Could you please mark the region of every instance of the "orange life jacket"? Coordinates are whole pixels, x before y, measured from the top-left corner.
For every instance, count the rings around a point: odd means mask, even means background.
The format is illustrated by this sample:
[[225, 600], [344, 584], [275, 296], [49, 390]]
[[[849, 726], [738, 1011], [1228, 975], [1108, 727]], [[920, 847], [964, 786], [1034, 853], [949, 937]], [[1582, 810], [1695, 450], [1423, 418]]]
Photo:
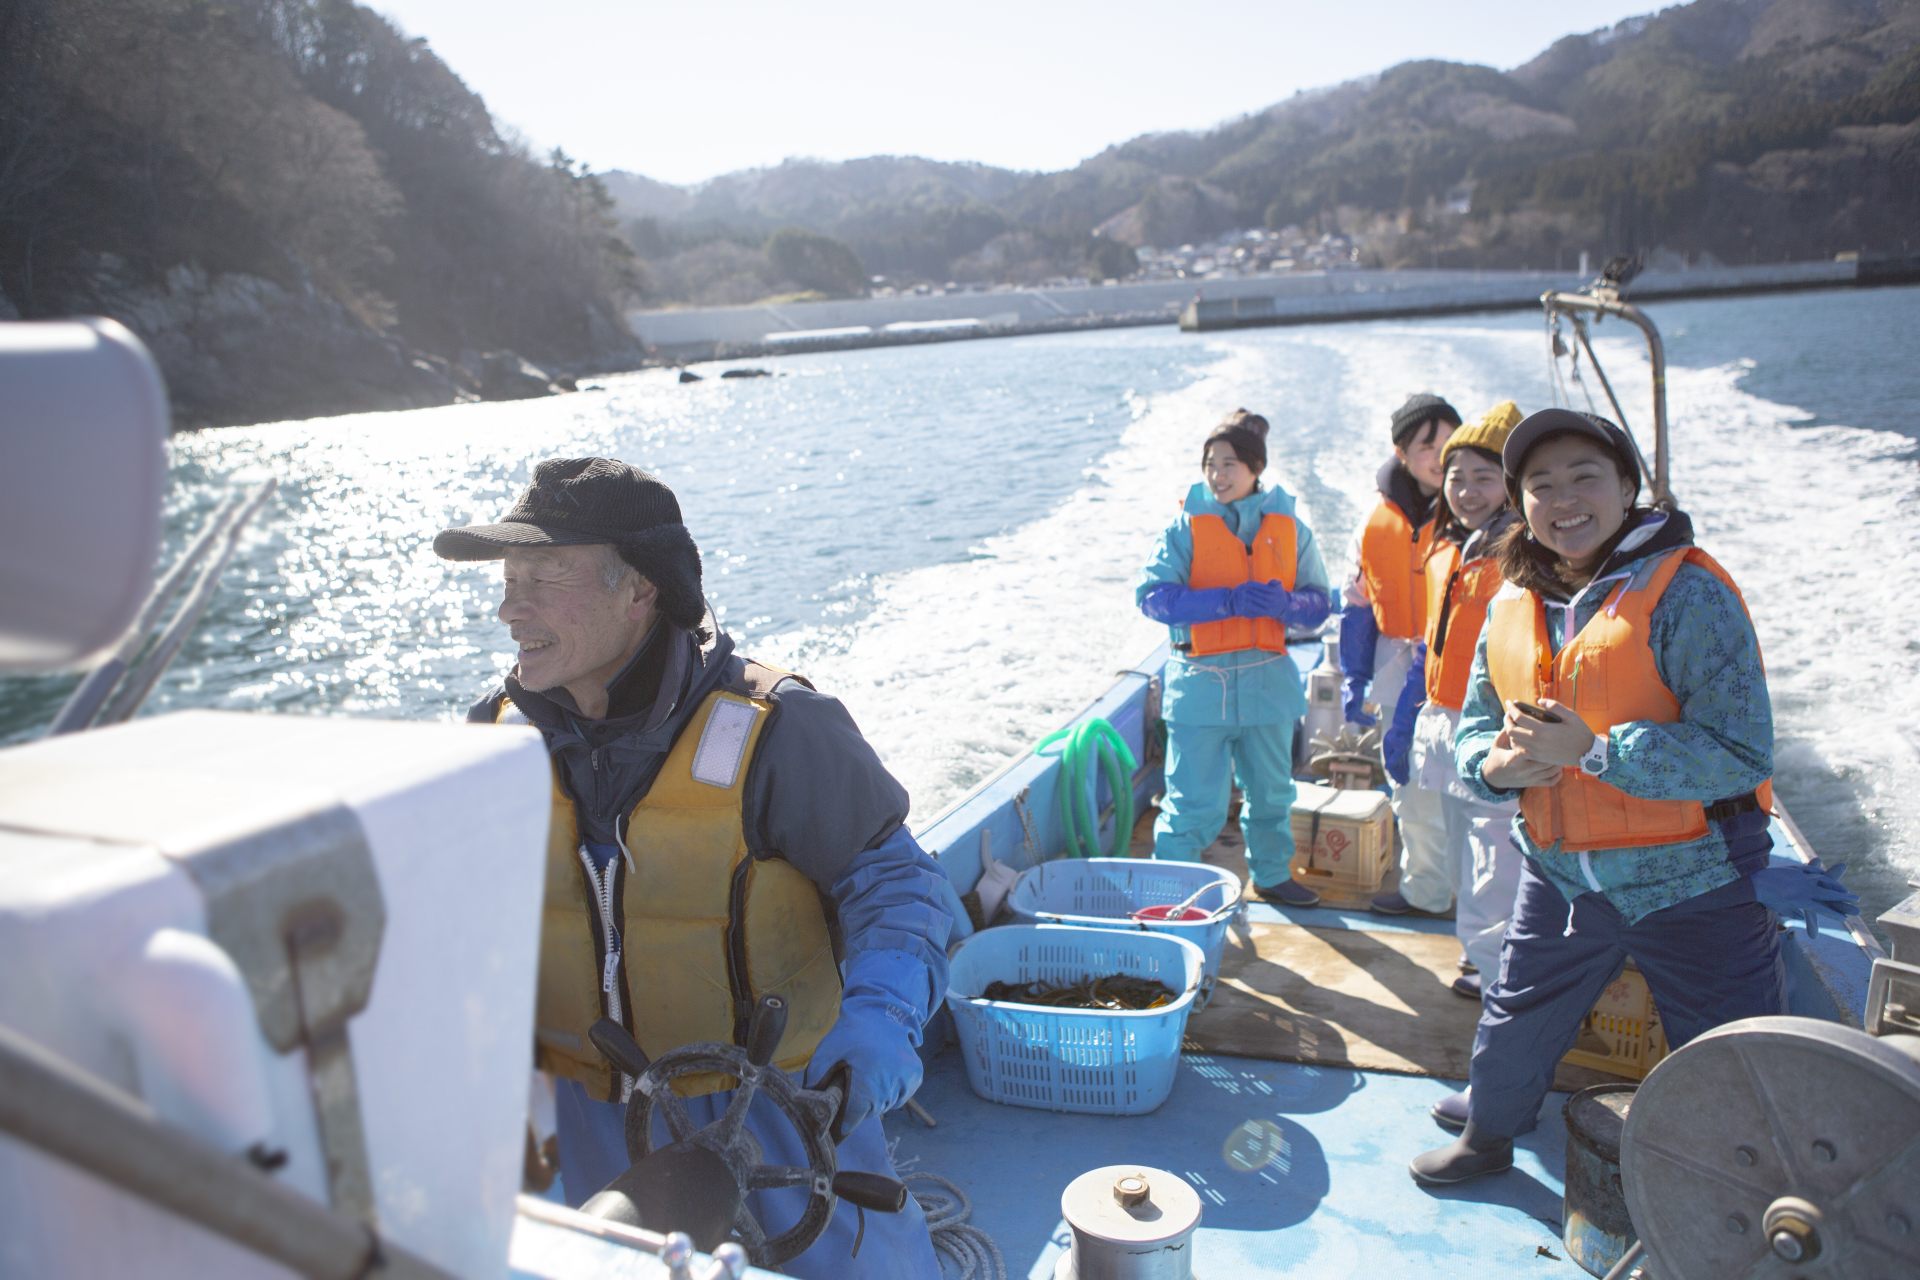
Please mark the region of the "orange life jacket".
[[[1251, 581], [1278, 581], [1290, 592], [1295, 586], [1297, 570], [1297, 524], [1292, 517], [1275, 511], [1264, 514], [1250, 549], [1228, 527], [1222, 516], [1203, 513], [1188, 516], [1194, 545], [1188, 585], [1196, 589], [1232, 587]], [[1251, 649], [1286, 652], [1286, 624], [1274, 618], [1234, 618], [1194, 624], [1189, 628], [1190, 655], [1199, 656]]]
[[1481, 555], [1462, 566], [1460, 546], [1440, 539], [1426, 562], [1426, 656], [1425, 677], [1427, 700], [1455, 711], [1462, 708], [1478, 639], [1487, 614], [1488, 604], [1503, 583], [1495, 556]]
[[[1680, 702], [1659, 676], [1650, 642], [1652, 611], [1682, 564], [1694, 563], [1709, 571], [1744, 601], [1729, 574], [1702, 550], [1684, 547], [1665, 556], [1636, 587], [1641, 571], [1615, 588], [1606, 604], [1554, 656], [1549, 643], [1544, 603], [1534, 594], [1512, 586], [1493, 597], [1486, 624], [1489, 678], [1502, 702], [1551, 697], [1573, 708], [1590, 730], [1603, 736], [1613, 726], [1639, 721], [1670, 723], [1680, 720]], [[1575, 767], [1567, 767], [1553, 786], [1529, 787], [1522, 794], [1521, 812], [1531, 838], [1542, 847], [1561, 840], [1568, 851], [1601, 850], [1685, 842], [1705, 836], [1710, 823], [1700, 801], [1646, 799], [1629, 795]], [[1754, 793], [1758, 804], [1771, 811], [1773, 791], [1769, 780]]]
[[1416, 529], [1408, 517], [1396, 504], [1383, 500], [1375, 506], [1361, 532], [1359, 571], [1367, 589], [1380, 635], [1396, 638], [1418, 638], [1424, 634], [1427, 596], [1422, 570], [1434, 543], [1435, 523], [1431, 518]]

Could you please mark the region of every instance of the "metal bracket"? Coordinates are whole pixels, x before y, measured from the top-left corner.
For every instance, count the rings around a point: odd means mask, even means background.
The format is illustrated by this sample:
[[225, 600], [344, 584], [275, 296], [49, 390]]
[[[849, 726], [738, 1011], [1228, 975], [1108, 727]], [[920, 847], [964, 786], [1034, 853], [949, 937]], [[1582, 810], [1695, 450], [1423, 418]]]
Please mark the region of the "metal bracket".
[[194, 880], [206, 904], [208, 936], [228, 953], [245, 979], [265, 1038], [283, 1055], [303, 1046], [307, 1052], [311, 1092], [333, 1207], [372, 1223], [375, 1219], [373, 1188], [347, 1026], [369, 999], [384, 930], [384, 905], [370, 849], [357, 816], [335, 803], [287, 821], [194, 849], [162, 849]]
[[1863, 1020], [1864, 1029], [1876, 1036], [1898, 1033], [1920, 1035], [1920, 966], [1879, 957], [1873, 961]]
[[1920, 893], [1913, 893], [1877, 917], [1877, 921], [1890, 939], [1892, 958], [1904, 964], [1920, 966]]

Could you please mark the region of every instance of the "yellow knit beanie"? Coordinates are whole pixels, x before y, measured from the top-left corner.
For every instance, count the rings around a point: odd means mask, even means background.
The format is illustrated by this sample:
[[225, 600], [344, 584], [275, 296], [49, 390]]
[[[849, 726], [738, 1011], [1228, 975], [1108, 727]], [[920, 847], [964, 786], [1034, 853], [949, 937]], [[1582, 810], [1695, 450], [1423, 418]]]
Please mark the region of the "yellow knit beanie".
[[1499, 459], [1508, 436], [1523, 417], [1514, 400], [1502, 400], [1472, 422], [1456, 430], [1448, 439], [1442, 451], [1441, 464], [1444, 469], [1450, 455], [1458, 448], [1471, 447], [1482, 449]]

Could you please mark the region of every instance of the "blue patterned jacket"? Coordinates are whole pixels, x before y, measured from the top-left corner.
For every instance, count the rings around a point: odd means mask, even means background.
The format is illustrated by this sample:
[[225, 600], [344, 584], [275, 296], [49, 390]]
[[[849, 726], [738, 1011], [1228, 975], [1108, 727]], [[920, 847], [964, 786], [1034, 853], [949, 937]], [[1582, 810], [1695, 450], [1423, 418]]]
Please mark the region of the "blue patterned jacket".
[[[1656, 668], [1681, 705], [1681, 720], [1671, 723], [1633, 722], [1610, 729], [1604, 781], [1631, 795], [1653, 799], [1692, 799], [1707, 803], [1748, 792], [1772, 775], [1773, 725], [1757, 637], [1740, 599], [1709, 572], [1690, 563], [1680, 569], [1652, 612], [1650, 641]], [[1517, 814], [1513, 829], [1518, 846], [1569, 901], [1584, 893], [1599, 892], [1630, 922], [1742, 878], [1767, 862], [1763, 815], [1749, 815], [1730, 846], [1727, 829], [1715, 827], [1697, 841], [1583, 854], [1536, 845]], [[1488, 677], [1484, 631], [1477, 650], [1454, 743], [1460, 776], [1467, 787], [1489, 801], [1507, 801], [1520, 793], [1487, 786], [1480, 772], [1503, 722], [1503, 710]], [[1575, 634], [1597, 612], [1620, 577], [1650, 557], [1693, 543], [1691, 525], [1684, 513], [1646, 513], [1590, 584], [1572, 599]], [[1556, 654], [1568, 640], [1564, 609], [1547, 609], [1549, 642]]]

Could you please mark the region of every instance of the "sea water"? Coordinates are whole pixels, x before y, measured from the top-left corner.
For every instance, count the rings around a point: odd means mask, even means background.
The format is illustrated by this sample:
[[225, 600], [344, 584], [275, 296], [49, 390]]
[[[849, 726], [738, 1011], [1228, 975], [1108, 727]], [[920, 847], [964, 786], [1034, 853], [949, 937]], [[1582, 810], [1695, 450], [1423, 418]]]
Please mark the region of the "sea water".
[[[1271, 419], [1267, 480], [1293, 491], [1338, 583], [1350, 569], [1350, 537], [1371, 504], [1391, 410], [1413, 390], [1436, 389], [1471, 417], [1502, 397], [1543, 408], [1555, 395], [1541, 317], [1521, 314], [1191, 335], [1160, 327], [795, 356], [756, 362], [776, 376], [681, 384], [669, 370], [614, 376], [569, 397], [274, 424], [175, 437], [168, 537], [179, 547], [233, 485], [274, 475], [281, 489], [240, 552], [205, 623], [149, 703], [150, 712], [189, 707], [456, 719], [510, 664], [507, 630], [495, 620], [499, 566], [444, 564], [429, 549], [438, 529], [502, 516], [541, 457], [608, 454], [648, 467], [674, 488], [701, 551], [714, 612], [748, 654], [799, 671], [843, 700], [912, 795], [919, 825], [1075, 712], [1165, 636], [1133, 608], [1133, 577], [1198, 471], [1200, 441], [1223, 414], [1243, 405]], [[1676, 495], [1707, 546], [1741, 582], [1763, 642], [1776, 714], [1779, 792], [1819, 852], [1846, 861], [1872, 913], [1902, 896], [1920, 866], [1920, 644], [1908, 619], [1920, 590], [1920, 468], [1906, 337], [1920, 329], [1920, 290], [1897, 288], [1649, 305], [1667, 341]], [[1630, 423], [1649, 438], [1648, 371], [1636, 330], [1608, 322], [1595, 340]], [[50, 719], [71, 680], [0, 683], [0, 732], [17, 741]], [[1605, 400], [1592, 374], [1563, 388], [1576, 407]]]

